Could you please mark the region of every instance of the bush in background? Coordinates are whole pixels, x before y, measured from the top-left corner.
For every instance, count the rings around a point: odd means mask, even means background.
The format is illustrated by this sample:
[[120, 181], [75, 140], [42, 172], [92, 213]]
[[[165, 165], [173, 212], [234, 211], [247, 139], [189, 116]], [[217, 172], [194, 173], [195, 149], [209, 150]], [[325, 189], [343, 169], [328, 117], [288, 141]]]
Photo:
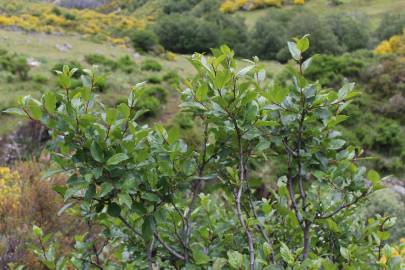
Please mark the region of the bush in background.
[[91, 55], [86, 55], [85, 58], [86, 62], [90, 64], [91, 65], [100, 65], [110, 70], [115, 70], [117, 67], [117, 63], [111, 59], [110, 59], [103, 55], [99, 54], [89, 54]]
[[162, 65], [157, 61], [152, 59], [148, 59], [144, 61], [143, 61], [141, 69], [144, 70], [149, 71], [153, 71], [157, 72], [162, 70]]
[[155, 33], [159, 36], [160, 42], [164, 47], [166, 49], [178, 53], [208, 52], [210, 48], [216, 46], [219, 42], [216, 28], [214, 24], [203, 19], [186, 14], [172, 14], [163, 17], [155, 23], [154, 29]]
[[327, 16], [324, 20], [330, 27], [334, 35], [337, 37], [339, 44], [343, 51], [347, 51], [348, 52], [360, 49], [364, 49], [368, 47], [370, 39], [369, 28], [366, 22], [368, 20], [362, 16], [351, 16], [348, 14], [339, 13], [341, 14], [334, 14]]
[[20, 80], [25, 81], [29, 79], [29, 75], [30, 67], [27, 62], [27, 60], [25, 57], [15, 54], [9, 54], [8, 51], [0, 49], [0, 70], [3, 70], [10, 73], [14, 75], [17, 75]]
[[377, 40], [378, 41], [382, 41], [387, 39], [395, 35], [401, 34], [403, 30], [405, 27], [405, 12], [401, 12], [393, 13], [395, 12], [391, 12], [385, 14], [378, 27], [374, 34], [374, 35]]
[[145, 52], [151, 51], [158, 43], [158, 39], [157, 35], [153, 32], [148, 30], [134, 30], [130, 36], [133, 46], [136, 49]]
[[117, 60], [117, 64], [118, 68], [128, 74], [132, 73], [135, 70], [136, 66], [135, 62], [133, 60], [129, 55], [126, 55], [121, 57]]
[[189, 11], [196, 5], [202, 1], [200, 0], [167, 0], [163, 5], [163, 12], [166, 14], [176, 13], [180, 13], [184, 12]]

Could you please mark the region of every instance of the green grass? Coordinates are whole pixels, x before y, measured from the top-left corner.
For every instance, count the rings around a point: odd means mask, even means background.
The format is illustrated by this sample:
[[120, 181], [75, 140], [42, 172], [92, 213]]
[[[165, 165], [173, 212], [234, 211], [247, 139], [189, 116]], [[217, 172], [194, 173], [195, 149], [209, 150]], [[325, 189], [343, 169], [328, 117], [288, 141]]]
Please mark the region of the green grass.
[[[364, 14], [369, 21], [372, 29], [376, 28], [384, 14], [390, 12], [397, 12], [405, 10], [405, 0], [343, 0], [344, 4], [336, 6], [331, 6], [328, 0], [307, 0], [304, 7], [320, 15], [325, 15], [338, 13], [340, 12], [356, 14]], [[236, 14], [238, 14], [245, 18], [245, 21], [248, 27], [253, 27], [255, 23], [268, 13], [269, 8], [262, 9], [248, 12], [241, 11]], [[292, 6], [286, 6], [285, 8], [292, 8]]]

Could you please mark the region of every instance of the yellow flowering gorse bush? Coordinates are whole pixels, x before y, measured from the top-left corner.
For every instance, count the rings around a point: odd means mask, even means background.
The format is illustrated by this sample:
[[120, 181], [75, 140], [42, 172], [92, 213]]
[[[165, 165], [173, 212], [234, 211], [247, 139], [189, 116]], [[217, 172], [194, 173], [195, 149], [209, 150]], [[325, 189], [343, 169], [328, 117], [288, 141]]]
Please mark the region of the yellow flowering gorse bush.
[[390, 38], [387, 40], [382, 41], [375, 49], [375, 53], [380, 54], [386, 54], [395, 53], [404, 56], [405, 54], [405, 27], [402, 35], [395, 35]]
[[[123, 33], [134, 28], [144, 29], [144, 21], [116, 13], [112, 13], [106, 14], [98, 12], [94, 10], [85, 10], [58, 8], [56, 13], [54, 5], [48, 4], [26, 4], [25, 6], [11, 5], [5, 5], [4, 9], [7, 10], [7, 14], [0, 15], [0, 26], [16, 26], [27, 31], [46, 32], [76, 32], [88, 35], [96, 35], [104, 40], [109, 40], [119, 44], [126, 43], [128, 39], [123, 39]], [[21, 9], [14, 10], [14, 7], [21, 7]], [[116, 41], [117, 37], [121, 39], [119, 42]]]

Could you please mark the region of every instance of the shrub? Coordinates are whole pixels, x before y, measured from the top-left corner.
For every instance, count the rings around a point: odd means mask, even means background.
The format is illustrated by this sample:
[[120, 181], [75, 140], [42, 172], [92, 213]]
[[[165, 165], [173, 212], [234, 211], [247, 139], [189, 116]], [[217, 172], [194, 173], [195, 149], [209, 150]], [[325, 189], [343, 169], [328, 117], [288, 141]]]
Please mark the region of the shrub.
[[313, 79], [317, 78], [323, 86], [336, 87], [341, 85], [344, 78], [351, 79], [355, 79], [360, 80], [363, 70], [370, 62], [367, 58], [363, 59], [352, 54], [345, 54], [340, 56], [324, 55], [318, 55], [313, 57], [312, 64], [306, 71], [305, 73], [308, 78]]
[[363, 17], [351, 17], [346, 14], [337, 14], [322, 18], [310, 11], [300, 8], [273, 10], [272, 9], [264, 19], [258, 20], [251, 35], [251, 44], [249, 52], [250, 55], [257, 55], [264, 59], [278, 60], [283, 63], [288, 60], [289, 54], [284, 45], [288, 40], [287, 37], [301, 36], [305, 33], [310, 33], [311, 46], [310, 51], [305, 53], [312, 54], [318, 53], [325, 54], [339, 54], [344, 52], [367, 48], [370, 39], [367, 25], [363, 21]]
[[247, 44], [247, 40], [249, 40], [248, 29], [244, 22], [244, 18], [237, 16], [227, 16], [217, 11], [215, 12], [211, 12], [206, 15], [208, 20], [213, 24], [215, 24], [216, 33], [217, 37], [217, 44], [214, 46], [226, 45], [230, 46], [234, 48], [236, 54], [240, 56], [247, 56], [249, 51], [249, 47]]
[[108, 58], [103, 55], [99, 54], [89, 54], [91, 55], [86, 55], [85, 58], [86, 62], [90, 64], [91, 65], [100, 65], [105, 67], [111, 70], [115, 70], [117, 67], [117, 63], [111, 59]]
[[181, 78], [180, 77], [176, 71], [171, 70], [169, 71], [163, 75], [162, 79], [166, 82], [167, 82], [174, 88], [180, 86], [180, 82]]
[[402, 60], [395, 56], [391, 57], [383, 57], [374, 63], [366, 67], [362, 73], [361, 79], [367, 86], [367, 90], [372, 93], [376, 94], [383, 97], [390, 97], [396, 94], [401, 94], [405, 93], [405, 83], [404, 79], [405, 73], [405, 67]]
[[310, 34], [309, 38], [311, 43], [311, 47], [307, 53], [310, 54], [322, 53], [323, 54], [336, 54], [340, 53], [344, 50], [340, 45], [338, 39], [334, 34], [331, 28], [331, 26], [323, 22], [315, 13], [308, 11], [304, 11], [297, 12], [288, 23], [288, 36], [301, 36], [307, 33]]
[[117, 65], [119, 69], [129, 74], [133, 72], [134, 71], [136, 67], [135, 63], [130, 56], [126, 55], [121, 57], [117, 60]]
[[25, 81], [29, 79], [29, 75], [28, 75], [30, 68], [25, 57], [16, 57], [13, 61], [10, 72], [11, 71], [14, 75], [15, 74], [23, 81]]
[[325, 21], [330, 27], [336, 37], [337, 37], [339, 44], [343, 51], [352, 51], [360, 49], [364, 49], [368, 47], [370, 37], [369, 32], [369, 26], [365, 22], [365, 18], [358, 16], [354, 17], [347, 14], [334, 14], [326, 17]]
[[143, 115], [143, 119], [156, 116], [160, 110], [160, 106], [161, 106], [160, 102], [156, 97], [152, 96], [148, 96], [139, 101], [137, 105], [136, 104], [136, 109], [141, 110], [146, 110], [146, 111]]
[[209, 21], [186, 14], [171, 14], [163, 17], [157, 21], [154, 27], [155, 33], [159, 36], [160, 42], [164, 47], [166, 49], [178, 53], [192, 53], [196, 51], [201, 52], [208, 52], [210, 48], [215, 47], [218, 43], [217, 29], [214, 23], [210, 22]]
[[165, 89], [159, 86], [154, 86], [152, 87], [146, 88], [145, 94], [146, 94], [149, 96], [153, 96], [157, 98], [160, 102], [165, 103], [167, 100], [167, 93]]
[[149, 78], [148, 76], [147, 82], [151, 83], [152, 84], [158, 84], [162, 82], [160, 81], [162, 81], [160, 77], [156, 76], [150, 76]]
[[246, 40], [248, 40], [248, 34], [246, 25], [241, 17], [227, 16], [217, 11], [206, 11], [206, 14], [174, 14], [166, 16], [156, 22], [154, 30], [159, 37], [162, 45], [168, 50], [179, 53], [208, 52], [212, 48], [221, 44], [227, 44], [233, 46], [238, 55], [246, 55], [247, 51]]
[[402, 35], [395, 35], [391, 37], [387, 40], [382, 41], [375, 49], [374, 51], [378, 54], [397, 54], [401, 56], [405, 56], [405, 27]]
[[202, 1], [200, 0], [169, 0], [165, 2], [163, 6], [163, 11], [165, 14], [178, 13], [182, 13], [190, 10], [196, 5]]
[[145, 52], [150, 51], [158, 44], [158, 38], [154, 32], [147, 30], [137, 30], [133, 31], [130, 37], [134, 48]]
[[148, 60], [143, 61], [142, 66], [142, 70], [151, 71], [153, 71], [158, 72], [162, 70], [162, 65], [158, 62], [156, 60], [150, 59], [146, 59]]
[[283, 50], [284, 56], [277, 57], [277, 55], [281, 50], [285, 48], [287, 37], [287, 30], [284, 22], [280, 22], [275, 20], [266, 19], [257, 21], [254, 31], [252, 35], [251, 44], [251, 52], [255, 52], [260, 58], [267, 59], [279, 59], [282, 63], [289, 59], [290, 56], [288, 50]]
[[182, 129], [187, 130], [191, 129], [195, 126], [194, 124], [194, 120], [191, 114], [181, 112], [181, 113], [176, 114], [176, 115], [174, 119], [174, 124], [179, 126]]
[[382, 41], [388, 39], [393, 36], [396, 35], [401, 34], [403, 30], [405, 27], [405, 14], [404, 12], [400, 13], [390, 12], [385, 14], [378, 27], [374, 34], [378, 41]]
[[[100, 229], [100, 233], [79, 234], [75, 239], [75, 251], [64, 257], [39, 257], [44, 265], [54, 265], [61, 260], [69, 267], [80, 269], [91, 268], [95, 263], [102, 268], [152, 269], [157, 265], [163, 269], [188, 268], [208, 268], [257, 269], [267, 268], [282, 269], [359, 269], [376, 268], [383, 255], [378, 251], [383, 244], [388, 257], [391, 248], [387, 243], [384, 231], [394, 224], [385, 217], [375, 216], [366, 220], [359, 220], [357, 210], [363, 201], [382, 187], [380, 175], [357, 164], [358, 148], [348, 145], [338, 131], [340, 124], [347, 117], [340, 112], [356, 95], [353, 84], [347, 84], [338, 92], [303, 79], [303, 53], [308, 50], [309, 40], [305, 36], [289, 44], [290, 53], [298, 66], [295, 75], [296, 84], [289, 88], [271, 84], [267, 90], [261, 86], [267, 83], [263, 67], [254, 60], [240, 70], [232, 50], [225, 45], [214, 51], [214, 56], [207, 58], [201, 54], [194, 54], [191, 59], [197, 74], [182, 93], [182, 109], [201, 121], [201, 146], [187, 145], [176, 128], [167, 129], [159, 123], [151, 127], [134, 122], [140, 115], [136, 108], [140, 102], [146, 102], [149, 95], [143, 84], [136, 85], [130, 93], [127, 101], [110, 109], [95, 102], [95, 93], [71, 99], [69, 95], [70, 71], [66, 67], [60, 77], [65, 83], [65, 94], [45, 93], [39, 101], [29, 96], [20, 100], [19, 107], [7, 111], [35, 119], [49, 127], [54, 137], [48, 147], [55, 166], [69, 176], [65, 186], [58, 188], [65, 201], [79, 204], [84, 221], [94, 222]], [[252, 185], [260, 184], [263, 179], [254, 177], [254, 168], [267, 162], [280, 160], [286, 168], [280, 171], [281, 176], [270, 190], [270, 196], [261, 196], [253, 191]], [[34, 227], [34, 233], [41, 239], [45, 237], [39, 228]], [[85, 86], [81, 91], [88, 94], [90, 89]], [[42, 246], [42, 252], [55, 249]], [[394, 270], [401, 268], [397, 259]], [[106, 250], [106, 257], [96, 256]], [[100, 247], [97, 240], [104, 244]]]
[[12, 55], [7, 52], [9, 51], [4, 50], [0, 50], [0, 68], [6, 71], [18, 76], [20, 80], [25, 81], [29, 79], [29, 73], [30, 67], [27, 62], [26, 58], [18, 55], [16, 54]]
[[32, 80], [37, 83], [42, 84], [43, 84], [47, 83], [49, 79], [47, 79], [49, 78], [40, 74], [38, 74], [33, 76], [32, 75]]

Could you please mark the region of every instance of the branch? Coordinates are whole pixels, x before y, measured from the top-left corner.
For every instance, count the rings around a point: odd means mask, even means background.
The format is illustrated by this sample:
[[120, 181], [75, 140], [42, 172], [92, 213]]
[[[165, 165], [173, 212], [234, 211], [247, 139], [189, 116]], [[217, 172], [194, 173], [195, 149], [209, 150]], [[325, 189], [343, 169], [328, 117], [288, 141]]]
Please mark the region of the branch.
[[299, 210], [298, 207], [297, 203], [295, 199], [295, 193], [293, 187], [292, 164], [291, 166], [291, 157], [287, 150], [286, 149], [287, 155], [288, 170], [287, 172], [288, 184], [288, 188], [289, 194], [296, 217], [302, 229], [304, 229], [303, 220], [303, 219]]
[[315, 219], [326, 219], [334, 216], [340, 212], [341, 211], [355, 204], [365, 197], [368, 193], [367, 192], [363, 192], [363, 193], [351, 202], [344, 204], [339, 207], [331, 213], [322, 215], [319, 212], [315, 217]]
[[[303, 108], [299, 124], [299, 128], [297, 142], [297, 151], [296, 149], [297, 156], [298, 174], [298, 178], [299, 190], [302, 201], [302, 210], [305, 211], [306, 205], [306, 194], [303, 185], [302, 173], [301, 154], [302, 141], [303, 127], [305, 116], [305, 109]], [[305, 106], [305, 100], [302, 105]]]
[[[258, 224], [257, 226], [259, 231], [260, 231], [262, 235], [266, 241], [269, 245], [271, 249], [272, 250], [273, 243], [272, 242], [269, 238], [265, 230], [261, 225], [262, 224]], [[258, 217], [253, 204], [252, 195], [249, 189], [249, 197], [248, 197], [251, 210], [255, 219], [258, 220]], [[274, 264], [274, 255], [273, 251], [271, 251], [271, 259]]]
[[154, 241], [155, 239], [153, 236], [150, 244], [150, 245], [147, 250], [148, 260], [148, 268], [149, 270], [153, 270], [153, 258], [152, 254], [154, 245]]
[[237, 214], [240, 222], [245, 232], [248, 242], [249, 247], [250, 267], [251, 270], [254, 270], [255, 260], [254, 247], [252, 234], [250, 230], [246, 224], [244, 219], [242, 215], [241, 206], [241, 198], [244, 185], [246, 181], [244, 157], [243, 149], [241, 139], [242, 136], [239, 127], [235, 118], [232, 118], [232, 122], [233, 122], [237, 137], [238, 142], [239, 154], [239, 161], [240, 185], [237, 194], [235, 195]]
[[164, 248], [171, 254], [177, 258], [184, 261], [185, 259], [185, 257], [179, 253], [170, 246], [165, 242], [164, 241], [156, 231], [154, 234], [155, 237]]

